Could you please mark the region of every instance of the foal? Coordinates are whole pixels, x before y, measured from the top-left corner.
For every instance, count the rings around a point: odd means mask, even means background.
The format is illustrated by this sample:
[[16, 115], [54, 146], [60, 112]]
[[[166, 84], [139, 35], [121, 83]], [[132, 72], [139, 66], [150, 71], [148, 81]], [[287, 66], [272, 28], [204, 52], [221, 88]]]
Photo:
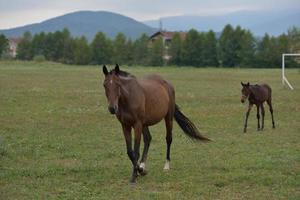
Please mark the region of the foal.
[[[132, 176], [130, 182], [132, 183], [136, 182], [137, 174], [146, 175], [145, 164], [151, 140], [151, 136], [148, 127], [156, 124], [163, 119], [165, 120], [166, 132], [166, 140], [167, 146], [166, 161], [164, 169], [169, 171], [170, 165], [170, 148], [172, 141], [172, 136], [173, 120], [174, 118], [186, 135], [193, 139], [208, 141], [210, 140], [200, 134], [193, 123], [181, 112], [175, 102], [175, 92], [172, 85], [158, 75], [150, 75], [143, 79], [137, 79], [132, 75], [126, 72], [120, 70], [118, 64], [114, 69], [109, 72], [105, 66], [103, 66], [103, 72], [105, 76], [104, 84], [105, 92], [108, 102], [108, 109], [111, 114], [115, 114], [122, 126], [123, 132], [125, 138], [128, 156], [132, 162], [133, 168]], [[144, 146], [142, 157], [139, 165], [140, 147], [140, 142], [142, 133], [143, 134]], [[134, 149], [132, 149], [132, 137], [131, 132], [134, 128]]]
[[[249, 82], [245, 84], [241, 82], [242, 88], [241, 92], [242, 94], [241, 101], [243, 104], [247, 98], [249, 102], [249, 104], [246, 116], [244, 128], [244, 133], [246, 133], [248, 117], [252, 107], [255, 104], [257, 108], [257, 121], [258, 119], [257, 129], [258, 131], [264, 129], [264, 120], [265, 112], [263, 104], [266, 101], [269, 106], [269, 109], [271, 114], [272, 120], [272, 125], [274, 129], [275, 127], [274, 119], [273, 115], [272, 100], [272, 91], [269, 85], [265, 84], [259, 85], [250, 85]], [[260, 128], [260, 118], [259, 109], [261, 109], [262, 121], [262, 125]]]

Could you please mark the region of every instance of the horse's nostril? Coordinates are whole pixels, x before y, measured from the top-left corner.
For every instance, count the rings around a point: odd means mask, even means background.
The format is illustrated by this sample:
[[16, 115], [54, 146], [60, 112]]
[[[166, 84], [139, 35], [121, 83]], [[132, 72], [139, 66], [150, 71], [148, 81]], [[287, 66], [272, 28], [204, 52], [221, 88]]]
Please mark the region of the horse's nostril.
[[111, 114], [115, 114], [115, 108], [113, 107], [108, 107], [108, 109]]

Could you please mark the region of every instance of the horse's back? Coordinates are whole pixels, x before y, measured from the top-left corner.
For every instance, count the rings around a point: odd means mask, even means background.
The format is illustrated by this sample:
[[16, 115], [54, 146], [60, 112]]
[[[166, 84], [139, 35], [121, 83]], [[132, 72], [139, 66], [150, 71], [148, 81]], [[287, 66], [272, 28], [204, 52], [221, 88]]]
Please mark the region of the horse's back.
[[267, 84], [263, 83], [265, 84], [261, 84], [261, 86], [265, 88], [271, 93], [272, 91], [271, 87]]
[[257, 99], [262, 102], [267, 101], [271, 98], [272, 91], [271, 87], [267, 84], [261, 84], [259, 85], [257, 84], [253, 86], [253, 91], [256, 97], [256, 99]]
[[158, 83], [162, 85], [168, 92], [169, 94], [170, 92], [170, 96], [174, 96], [175, 94], [174, 88], [168, 81], [164, 79], [161, 76], [154, 74], [150, 75], [149, 75], [144, 78], [146, 80], [153, 81]]

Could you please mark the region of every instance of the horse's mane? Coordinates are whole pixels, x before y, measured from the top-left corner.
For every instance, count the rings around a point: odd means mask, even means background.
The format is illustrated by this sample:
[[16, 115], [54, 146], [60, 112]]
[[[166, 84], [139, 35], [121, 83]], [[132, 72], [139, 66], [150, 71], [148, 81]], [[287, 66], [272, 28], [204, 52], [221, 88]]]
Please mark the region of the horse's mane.
[[[136, 77], [128, 72], [121, 70], [119, 70], [118, 75], [123, 76], [121, 77], [126, 77], [131, 78], [129, 77], [134, 78]], [[111, 74], [115, 73], [115, 69], [114, 69], [110, 71], [109, 74]]]

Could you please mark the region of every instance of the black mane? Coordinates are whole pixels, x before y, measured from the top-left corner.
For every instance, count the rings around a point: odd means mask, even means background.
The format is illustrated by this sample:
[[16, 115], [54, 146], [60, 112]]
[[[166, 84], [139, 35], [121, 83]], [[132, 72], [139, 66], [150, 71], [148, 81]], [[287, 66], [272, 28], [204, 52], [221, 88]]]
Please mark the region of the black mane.
[[[136, 77], [131, 74], [125, 71], [121, 70], [119, 70], [118, 75], [125, 77]], [[110, 75], [114, 73], [115, 73], [115, 69], [111, 70], [109, 73]]]

